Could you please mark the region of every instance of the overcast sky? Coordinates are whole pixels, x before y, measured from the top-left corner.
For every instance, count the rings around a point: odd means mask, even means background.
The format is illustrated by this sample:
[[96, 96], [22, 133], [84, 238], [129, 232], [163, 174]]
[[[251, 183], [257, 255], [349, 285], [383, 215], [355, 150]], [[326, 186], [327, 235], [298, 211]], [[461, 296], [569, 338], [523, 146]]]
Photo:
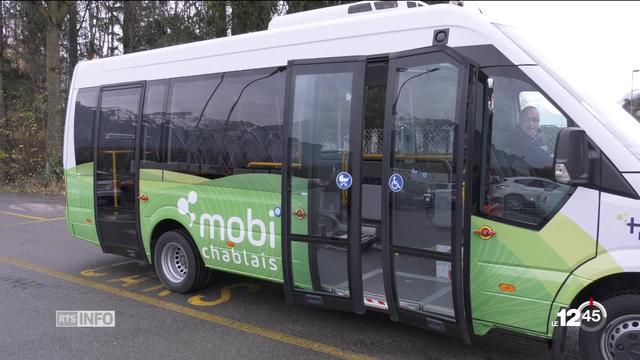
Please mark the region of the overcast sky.
[[[640, 68], [640, 2], [555, 2], [465, 1], [464, 7], [468, 10], [477, 12], [479, 8], [493, 20], [517, 27], [545, 57], [552, 61], [554, 67], [564, 78], [580, 87], [616, 102], [631, 91], [631, 71]], [[640, 90], [640, 73], [636, 73], [634, 84], [636, 90]]]

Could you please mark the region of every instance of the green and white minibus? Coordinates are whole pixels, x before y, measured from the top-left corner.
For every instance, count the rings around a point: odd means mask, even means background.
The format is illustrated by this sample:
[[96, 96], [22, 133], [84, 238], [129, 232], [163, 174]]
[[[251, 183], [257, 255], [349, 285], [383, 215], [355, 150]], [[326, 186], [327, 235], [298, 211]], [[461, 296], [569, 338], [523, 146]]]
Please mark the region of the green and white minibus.
[[66, 117], [64, 159], [69, 233], [97, 245], [104, 251], [153, 263], [161, 281], [173, 292], [187, 293], [208, 285], [215, 269], [283, 284], [287, 301], [361, 313], [372, 310], [388, 313], [390, 319], [459, 337], [466, 342], [495, 328], [547, 339], [558, 356], [567, 326], [580, 325], [580, 347], [585, 359], [633, 358], [640, 344], [640, 125], [619, 108], [605, 106], [574, 91], [512, 29], [455, 6], [425, 4], [418, 2], [370, 1], [276, 17], [264, 31], [79, 63], [74, 72]]

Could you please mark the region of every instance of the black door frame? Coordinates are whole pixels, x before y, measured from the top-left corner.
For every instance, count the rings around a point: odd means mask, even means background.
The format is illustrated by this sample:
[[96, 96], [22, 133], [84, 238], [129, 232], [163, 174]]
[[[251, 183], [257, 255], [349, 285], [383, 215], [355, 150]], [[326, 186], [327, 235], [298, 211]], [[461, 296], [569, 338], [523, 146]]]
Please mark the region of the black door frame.
[[[389, 60], [386, 103], [384, 126], [382, 180], [382, 207], [383, 211], [381, 233], [384, 282], [388, 309], [391, 319], [460, 338], [466, 343], [470, 343], [472, 324], [471, 326], [468, 286], [469, 269], [470, 205], [471, 198], [470, 169], [469, 155], [474, 103], [470, 97], [474, 96], [475, 77], [477, 76], [477, 66], [467, 59], [446, 46], [438, 45], [391, 54]], [[443, 54], [462, 67], [458, 82], [458, 88], [456, 106], [456, 114], [458, 129], [454, 151], [456, 155], [456, 206], [451, 228], [453, 235], [450, 254], [414, 249], [393, 245], [391, 237], [392, 194], [385, 182], [390, 178], [395, 145], [395, 135], [393, 128], [392, 105], [395, 99], [396, 83], [395, 71], [399, 59], [412, 56], [428, 55], [437, 53]], [[450, 262], [452, 267], [452, 289], [454, 318], [432, 313], [420, 313], [400, 308], [393, 273], [393, 253], [402, 253], [435, 260], [445, 260]]]
[[[93, 182], [94, 217], [97, 234], [101, 248], [105, 252], [138, 259], [149, 262], [145, 252], [141, 234], [139, 200], [139, 161], [141, 126], [145, 96], [146, 81], [134, 82], [110, 85], [101, 87], [99, 91], [97, 109], [95, 117], [94, 137]], [[105, 91], [130, 89], [138, 88], [140, 92], [140, 96], [138, 106], [138, 117], [136, 122], [136, 126], [134, 144], [134, 158], [132, 162], [132, 169], [134, 177], [134, 210], [136, 237], [135, 242], [139, 249], [127, 248], [110, 244], [103, 237], [101, 230], [101, 223], [98, 210], [97, 181], [97, 168], [99, 152], [98, 146], [99, 142], [101, 115], [102, 98]]]
[[[318, 305], [323, 307], [355, 312], [360, 314], [365, 312], [363, 297], [360, 242], [361, 232], [361, 190], [360, 183], [362, 159], [362, 131], [364, 124], [364, 88], [367, 57], [344, 57], [288, 61], [285, 103], [283, 160], [282, 173], [282, 261], [284, 286], [286, 301], [290, 304], [299, 304]], [[292, 128], [294, 79], [297, 74], [312, 74], [323, 73], [319, 71], [299, 71], [305, 68], [312, 69], [328, 65], [337, 65], [346, 63], [359, 64], [360, 68], [354, 72], [352, 99], [356, 99], [356, 106], [352, 107], [351, 116], [349, 148], [351, 157], [348, 164], [352, 177], [352, 186], [348, 190], [349, 206], [349, 241], [347, 245], [348, 253], [348, 265], [349, 297], [334, 296], [327, 293], [295, 289], [293, 281], [291, 246], [292, 242], [305, 242], [311, 246], [310, 256], [315, 256], [315, 245], [335, 245], [346, 246], [343, 241], [320, 237], [291, 234], [291, 214], [290, 199], [291, 193], [290, 162], [292, 146], [291, 134]], [[312, 282], [317, 282], [317, 268], [314, 264], [314, 259], [310, 259], [310, 267]]]

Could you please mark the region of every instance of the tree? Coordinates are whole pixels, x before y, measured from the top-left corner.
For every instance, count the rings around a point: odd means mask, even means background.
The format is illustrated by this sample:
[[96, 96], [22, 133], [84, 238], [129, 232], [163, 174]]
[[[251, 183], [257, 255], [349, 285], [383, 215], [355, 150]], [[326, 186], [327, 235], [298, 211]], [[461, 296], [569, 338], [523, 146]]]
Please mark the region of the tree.
[[[5, 98], [4, 76], [5, 56], [4, 50], [5, 46], [4, 25], [4, 2], [0, 2], [0, 118], [6, 119], [7, 115], [7, 110]], [[0, 139], [0, 150], [1, 152], [3, 142]]]
[[69, 13], [67, 26], [68, 62], [68, 70], [67, 74], [68, 82], [70, 83], [73, 73], [75, 65], [78, 63], [78, 10], [77, 5], [78, 4], [74, 3], [69, 6]]
[[313, 1], [303, 0], [299, 1], [293, 0], [286, 0], [287, 8], [287, 14], [289, 14], [317, 9], [332, 6], [350, 3], [357, 2], [355, 1]]
[[46, 144], [48, 159], [47, 158], [46, 174], [50, 176], [54, 173], [61, 164], [61, 158], [64, 122], [63, 115], [63, 105], [60, 88], [60, 38], [62, 25], [71, 4], [70, 2], [64, 1], [52, 1], [40, 2], [37, 3], [39, 13], [45, 25], [46, 41], [45, 39], [46, 77], [46, 97], [47, 101], [46, 112]]
[[263, 30], [267, 29], [269, 23], [273, 16], [277, 12], [278, 6], [278, 1], [230, 1], [231, 15], [231, 31], [233, 35]]
[[227, 15], [227, 1], [206, 1], [202, 3], [203, 7], [198, 14], [201, 18], [199, 22], [203, 25], [202, 38], [206, 39], [226, 37], [228, 34], [229, 23], [230, 19]]
[[6, 147], [7, 143], [6, 136], [3, 130], [5, 122], [7, 118], [7, 111], [5, 99], [4, 80], [4, 64], [5, 60], [4, 47], [5, 40], [4, 39], [4, 2], [0, 1], [0, 162], [6, 157]]

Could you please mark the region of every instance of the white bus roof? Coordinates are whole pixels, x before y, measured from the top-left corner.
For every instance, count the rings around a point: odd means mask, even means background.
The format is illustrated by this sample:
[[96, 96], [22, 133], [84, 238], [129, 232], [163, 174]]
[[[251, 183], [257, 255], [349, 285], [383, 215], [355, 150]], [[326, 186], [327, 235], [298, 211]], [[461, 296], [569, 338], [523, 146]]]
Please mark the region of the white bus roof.
[[80, 62], [76, 68], [72, 85], [73, 89], [145, 80], [149, 80], [286, 65], [288, 60], [345, 56], [382, 54], [423, 47], [432, 45], [434, 29], [450, 28], [448, 45], [453, 47], [471, 45], [492, 44], [515, 64], [532, 64], [533, 60], [517, 47], [484, 16], [454, 5], [434, 5], [408, 8], [405, 3], [396, 8], [348, 14], [349, 4], [288, 15], [273, 20], [269, 30], [191, 43], [107, 58]]

